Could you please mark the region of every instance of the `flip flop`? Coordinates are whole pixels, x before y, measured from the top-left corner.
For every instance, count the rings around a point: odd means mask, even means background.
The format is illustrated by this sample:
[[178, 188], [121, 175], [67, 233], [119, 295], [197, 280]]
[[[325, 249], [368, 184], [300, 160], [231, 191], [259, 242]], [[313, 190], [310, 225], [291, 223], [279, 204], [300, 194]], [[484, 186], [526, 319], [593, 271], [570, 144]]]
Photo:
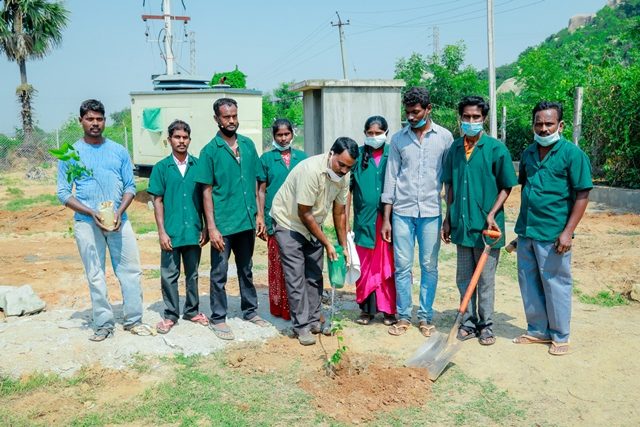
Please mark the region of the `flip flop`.
[[560, 342], [562, 343], [552, 341], [548, 352], [552, 355], [557, 356], [561, 356], [569, 354], [569, 343], [567, 342]]
[[358, 324], [363, 325], [368, 325], [372, 319], [374, 317], [366, 313], [361, 313], [359, 317], [357, 318], [355, 322]]
[[169, 332], [176, 323], [173, 320], [169, 319], [164, 319], [157, 323], [156, 327], [156, 331], [161, 334], [165, 334]]
[[395, 324], [390, 326], [388, 330], [389, 335], [398, 336], [405, 334], [409, 328], [410, 328], [411, 324], [409, 321], [405, 320], [400, 320]]
[[210, 323], [209, 327], [216, 336], [217, 337], [223, 340], [232, 340], [236, 339], [232, 331], [229, 326], [225, 325], [226, 326], [220, 326], [220, 324], [216, 324]]
[[154, 328], [144, 323], [137, 323], [139, 324], [124, 326], [124, 330], [138, 336], [154, 336], [158, 333]]
[[390, 326], [398, 322], [396, 318], [395, 315], [389, 314], [384, 314], [383, 320], [383, 324], [386, 326]]
[[89, 340], [95, 342], [99, 342], [103, 341], [108, 338], [113, 337], [114, 333], [113, 330], [109, 329], [102, 328], [95, 331], [93, 335], [89, 338]]
[[257, 315], [250, 319], [246, 320], [260, 327], [267, 327], [271, 325], [266, 321]]
[[434, 325], [426, 321], [420, 321], [418, 327], [421, 334], [425, 337], [429, 338], [436, 329]]
[[188, 320], [194, 323], [204, 326], [208, 326], [209, 322], [209, 321], [206, 315], [202, 313], [198, 313], [198, 314], [191, 318], [185, 320]]
[[535, 337], [527, 334], [523, 334], [513, 339], [512, 342], [516, 344], [546, 344], [551, 343], [551, 339], [544, 339]]

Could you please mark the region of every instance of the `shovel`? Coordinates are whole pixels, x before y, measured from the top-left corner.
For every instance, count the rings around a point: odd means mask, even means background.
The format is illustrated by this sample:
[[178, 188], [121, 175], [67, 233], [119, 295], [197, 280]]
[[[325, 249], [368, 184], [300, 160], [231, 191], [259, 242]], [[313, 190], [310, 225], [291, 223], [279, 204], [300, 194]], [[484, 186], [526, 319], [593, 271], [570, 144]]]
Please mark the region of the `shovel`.
[[[457, 339], [457, 332], [461, 324], [463, 315], [466, 311], [469, 302], [476, 288], [480, 276], [486, 263], [491, 249], [499, 240], [501, 236], [501, 232], [496, 230], [484, 230], [482, 233], [485, 246], [460, 305], [456, 319], [448, 336], [438, 331], [426, 341], [405, 364], [407, 367], [419, 367], [428, 369], [428, 376], [430, 380], [435, 381], [441, 374], [462, 345], [462, 341]], [[487, 237], [491, 242], [487, 243]]]

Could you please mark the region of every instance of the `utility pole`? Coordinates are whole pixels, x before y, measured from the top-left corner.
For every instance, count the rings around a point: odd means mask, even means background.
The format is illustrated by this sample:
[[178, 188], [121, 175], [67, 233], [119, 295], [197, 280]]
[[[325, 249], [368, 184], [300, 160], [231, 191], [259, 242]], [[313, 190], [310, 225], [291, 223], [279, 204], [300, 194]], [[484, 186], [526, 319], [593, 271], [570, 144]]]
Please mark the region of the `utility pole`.
[[582, 124], [582, 115], [583, 93], [583, 87], [576, 87], [574, 98], [574, 110], [573, 141], [575, 145], [579, 145], [579, 140], [581, 136]]
[[493, 0], [487, 0], [487, 19], [488, 41], [488, 65], [490, 109], [490, 135], [495, 138], [497, 135], [497, 123], [496, 100], [496, 79], [495, 70], [494, 47], [494, 32], [493, 9]]
[[171, 75], [175, 74], [173, 49], [172, 45], [173, 41], [172, 28], [172, 21], [177, 20], [182, 21], [186, 24], [191, 18], [187, 16], [175, 16], [170, 14], [171, 0], [163, 0], [163, 15], [149, 15], [143, 14], [142, 17], [143, 21], [152, 20], [163, 20], [165, 32], [164, 42], [166, 69], [166, 74]]
[[437, 26], [433, 26], [433, 55], [437, 57], [439, 54], [439, 27]]
[[338, 18], [338, 21], [335, 25], [332, 20], [331, 25], [333, 26], [337, 26], [339, 30], [340, 43], [342, 63], [343, 75], [343, 79], [348, 79], [347, 74], [347, 67], [346, 56], [344, 48], [344, 35], [343, 26], [351, 24], [349, 20], [345, 22], [342, 21], [337, 11], [336, 10], [336, 14]]
[[191, 75], [195, 75], [196, 73], [196, 51], [195, 36], [195, 32], [190, 30], [189, 34], [190, 54], [190, 69]]

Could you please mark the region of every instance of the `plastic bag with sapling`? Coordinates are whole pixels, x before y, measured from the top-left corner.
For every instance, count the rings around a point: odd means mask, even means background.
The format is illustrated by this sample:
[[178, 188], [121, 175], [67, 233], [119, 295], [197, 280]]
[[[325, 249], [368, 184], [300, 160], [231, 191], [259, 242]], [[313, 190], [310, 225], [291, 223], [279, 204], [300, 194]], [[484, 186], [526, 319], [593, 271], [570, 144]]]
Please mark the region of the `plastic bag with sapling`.
[[[72, 183], [76, 180], [83, 179], [94, 179], [104, 196], [104, 192], [99, 181], [95, 179], [92, 169], [87, 168], [82, 162], [76, 149], [70, 143], [64, 143], [60, 148], [48, 150], [50, 153], [59, 160], [67, 163], [67, 167], [66, 174], [67, 182]], [[114, 228], [115, 214], [115, 206], [113, 200], [106, 200], [99, 203], [98, 210], [101, 221], [106, 228], [111, 230]]]

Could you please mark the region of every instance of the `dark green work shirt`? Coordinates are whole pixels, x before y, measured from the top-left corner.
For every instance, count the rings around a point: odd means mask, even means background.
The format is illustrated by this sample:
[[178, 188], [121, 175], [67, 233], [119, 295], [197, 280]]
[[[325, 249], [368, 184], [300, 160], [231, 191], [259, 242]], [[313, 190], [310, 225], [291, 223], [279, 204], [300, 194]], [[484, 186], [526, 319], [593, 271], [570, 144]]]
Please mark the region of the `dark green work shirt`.
[[518, 235], [540, 241], [547, 242], [555, 241], [563, 231], [571, 213], [578, 191], [589, 190], [593, 187], [591, 176], [591, 169], [589, 160], [585, 153], [578, 147], [562, 137], [551, 149], [541, 162], [537, 143], [531, 144], [522, 154], [519, 171], [519, 182], [522, 186], [520, 213], [516, 224], [515, 231]]
[[196, 178], [197, 182], [212, 186], [212, 197], [214, 205], [214, 218], [216, 226], [222, 235], [226, 236], [255, 228], [255, 219], [257, 210], [256, 201], [256, 173], [259, 159], [253, 141], [247, 137], [237, 134], [237, 141], [240, 155], [238, 161], [233, 151], [218, 134], [201, 150]]
[[203, 226], [202, 215], [202, 199], [201, 186], [194, 181], [198, 160], [195, 156], [188, 155], [187, 167], [183, 178], [172, 154], [157, 163], [153, 168], [149, 182], [148, 193], [163, 199], [164, 211], [164, 226], [174, 248], [189, 245], [198, 245]]
[[352, 201], [354, 213], [354, 225], [353, 227], [355, 243], [360, 246], [372, 249], [375, 247], [376, 235], [376, 225], [377, 215], [382, 210], [381, 197], [384, 186], [384, 180], [388, 157], [389, 144], [385, 144], [383, 154], [378, 165], [376, 163], [372, 155], [369, 159], [367, 169], [362, 169], [362, 158], [364, 154], [365, 146], [360, 147], [358, 158], [351, 171], [351, 182], [350, 187], [352, 194]]
[[276, 149], [266, 152], [260, 157], [260, 162], [257, 173], [257, 181], [266, 183], [264, 212], [266, 229], [269, 235], [274, 235], [274, 230], [272, 224], [272, 217], [269, 215], [273, 199], [275, 195], [285, 180], [290, 171], [302, 160], [308, 157], [303, 151], [291, 148], [291, 154], [289, 167], [287, 167], [283, 159], [280, 151]]
[[[453, 201], [450, 208], [451, 241], [461, 246], [483, 248], [482, 230], [487, 228], [486, 218], [495, 203], [499, 192], [504, 189], [510, 189], [517, 184], [517, 179], [509, 151], [502, 142], [483, 133], [467, 161], [463, 137], [454, 140], [446, 159], [443, 174], [443, 182], [451, 186], [453, 193]], [[504, 246], [505, 237], [504, 212], [502, 208], [495, 214], [495, 220], [498, 226], [502, 231], [502, 237], [495, 247], [500, 247]]]

